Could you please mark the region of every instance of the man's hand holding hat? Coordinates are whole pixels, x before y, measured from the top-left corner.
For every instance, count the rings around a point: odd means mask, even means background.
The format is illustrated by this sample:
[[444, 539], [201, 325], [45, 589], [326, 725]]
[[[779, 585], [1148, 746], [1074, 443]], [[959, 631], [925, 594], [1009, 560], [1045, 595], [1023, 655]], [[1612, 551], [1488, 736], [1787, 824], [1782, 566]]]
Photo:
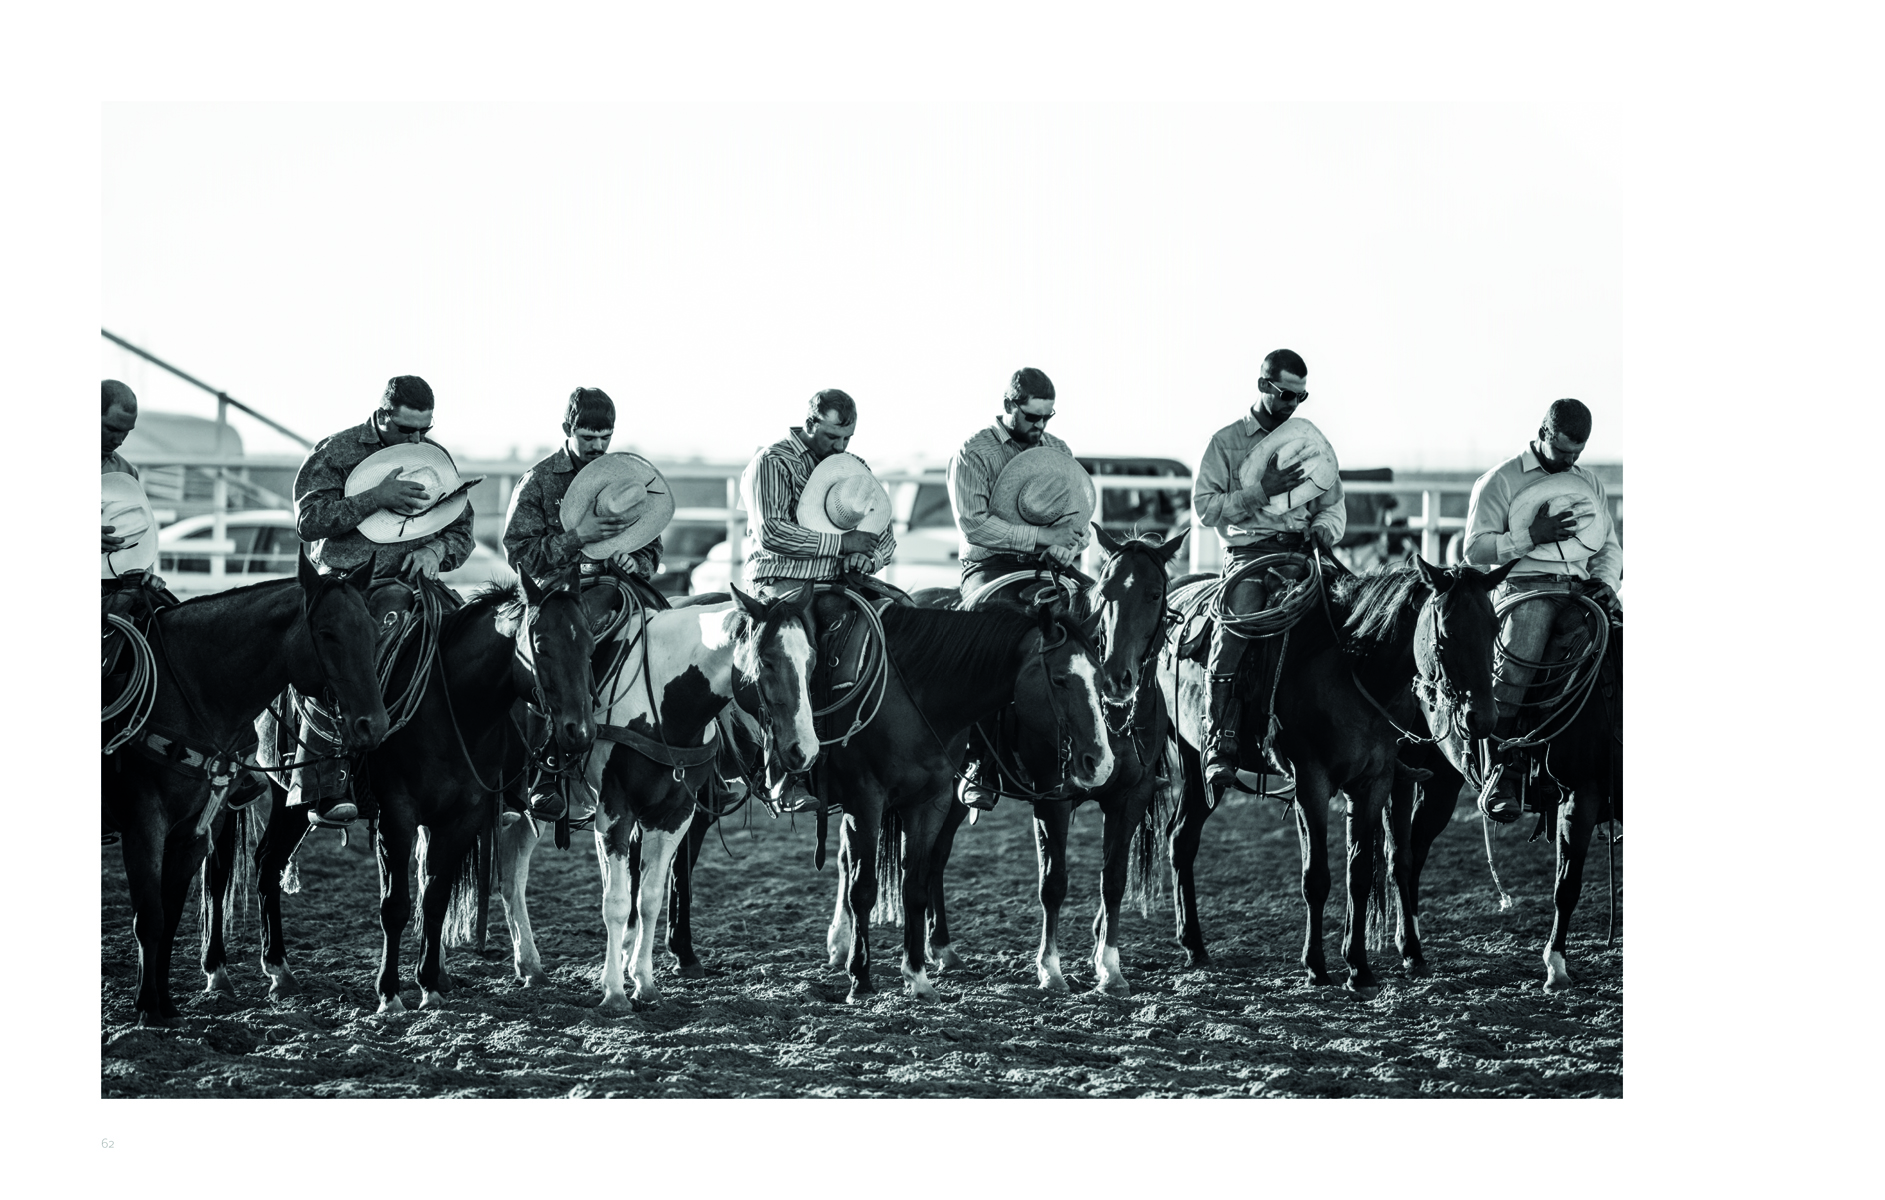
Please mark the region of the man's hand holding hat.
[[416, 514], [424, 508], [427, 498], [426, 488], [416, 481], [401, 479], [402, 469], [396, 469], [367, 491], [366, 495], [379, 508], [404, 516]]

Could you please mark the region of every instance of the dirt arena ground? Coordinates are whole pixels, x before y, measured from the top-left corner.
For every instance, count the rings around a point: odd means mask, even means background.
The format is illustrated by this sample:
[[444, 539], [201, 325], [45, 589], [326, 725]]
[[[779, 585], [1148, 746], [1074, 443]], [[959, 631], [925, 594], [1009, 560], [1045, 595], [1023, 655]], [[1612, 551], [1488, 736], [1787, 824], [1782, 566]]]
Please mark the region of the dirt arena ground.
[[[1146, 916], [1127, 911], [1122, 959], [1134, 994], [1121, 1000], [1092, 993], [1090, 919], [1097, 902], [1100, 817], [1095, 805], [1076, 812], [1061, 953], [1072, 996], [1039, 993], [1032, 966], [1039, 926], [1031, 824], [1026, 806], [1009, 800], [959, 835], [949, 878], [952, 928], [965, 967], [938, 977], [939, 1003], [902, 994], [895, 927], [874, 928], [876, 997], [847, 1006], [843, 974], [826, 968], [823, 944], [835, 887], [834, 860], [814, 871], [812, 826], [743, 812], [707, 843], [697, 876], [696, 943], [713, 976], [681, 980], [659, 950], [663, 1003], [617, 1019], [596, 1014], [603, 936], [593, 842], [578, 834], [569, 853], [541, 844], [531, 874], [532, 917], [551, 990], [516, 984], [497, 899], [487, 951], [447, 950], [457, 985], [442, 1010], [376, 1017], [373, 984], [379, 957], [376, 875], [370, 846], [323, 831], [309, 837], [297, 858], [302, 890], [284, 901], [290, 956], [304, 994], [267, 1002], [254, 908], [232, 918], [233, 999], [201, 992], [193, 898], [171, 978], [183, 1015], [172, 1029], [134, 1027], [135, 952], [119, 851], [103, 851], [101, 1094], [105, 1097], [535, 1097], [1622, 1096], [1622, 916], [1615, 947], [1605, 948], [1607, 870], [1598, 833], [1567, 957], [1578, 985], [1558, 995], [1543, 992], [1540, 956], [1550, 923], [1550, 845], [1526, 842], [1530, 821], [1492, 832], [1496, 865], [1514, 905], [1502, 911], [1489, 877], [1477, 814], [1459, 816], [1436, 845], [1425, 876], [1422, 923], [1434, 976], [1408, 979], [1391, 947], [1372, 954], [1383, 985], [1370, 1000], [1298, 982], [1302, 918], [1294, 827], [1272, 802], [1230, 800], [1207, 824], [1199, 860], [1200, 907], [1214, 965], [1184, 970], [1167, 891]], [[1338, 871], [1327, 915], [1331, 967], [1339, 965], [1341, 822], [1333, 821], [1331, 852]], [[407, 927], [405, 1003], [417, 1006], [415, 926]]]

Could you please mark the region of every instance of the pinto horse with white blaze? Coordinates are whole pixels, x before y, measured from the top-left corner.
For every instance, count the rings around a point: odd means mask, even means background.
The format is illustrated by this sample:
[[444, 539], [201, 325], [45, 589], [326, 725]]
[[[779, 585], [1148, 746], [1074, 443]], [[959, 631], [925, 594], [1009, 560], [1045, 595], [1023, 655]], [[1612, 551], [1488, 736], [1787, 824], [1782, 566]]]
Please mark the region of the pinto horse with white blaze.
[[168, 985], [171, 952], [189, 886], [205, 856], [215, 824], [230, 825], [226, 810], [203, 822], [215, 773], [254, 759], [256, 717], [289, 684], [309, 695], [327, 695], [340, 712], [341, 747], [346, 753], [367, 750], [386, 736], [389, 723], [374, 668], [375, 631], [364, 600], [372, 565], [341, 574], [321, 576], [303, 554], [296, 580], [275, 581], [208, 595], [157, 612], [147, 629], [156, 668], [156, 695], [144, 733], [104, 762], [101, 793], [106, 819], [122, 833], [123, 858], [133, 907], [133, 931], [139, 946], [139, 981], [136, 1008], [140, 1022], [161, 1023], [176, 1016]]
[[[1382, 894], [1374, 887], [1384, 848], [1405, 878], [1410, 840], [1404, 820], [1389, 811], [1399, 746], [1425, 729], [1411, 686], [1424, 671], [1430, 683], [1490, 700], [1492, 639], [1496, 625], [1487, 595], [1502, 579], [1506, 568], [1488, 574], [1471, 567], [1436, 568], [1417, 558], [1415, 565], [1363, 576], [1346, 575], [1327, 588], [1318, 605], [1290, 630], [1276, 691], [1277, 748], [1294, 767], [1306, 929], [1301, 961], [1309, 982], [1328, 985], [1322, 918], [1330, 887], [1327, 847], [1328, 804], [1338, 790], [1346, 795], [1348, 902], [1343, 948], [1349, 990], [1376, 986], [1367, 956], [1368, 896]], [[1175, 709], [1186, 790], [1170, 837], [1179, 941], [1193, 967], [1209, 962], [1198, 920], [1193, 866], [1203, 823], [1209, 815], [1200, 754], [1207, 697], [1203, 664], [1179, 659], [1170, 642], [1161, 661], [1160, 681]], [[1247, 655], [1236, 682], [1246, 714], [1263, 712], [1256, 690], [1269, 684], [1250, 668], [1259, 656]], [[1423, 666], [1416, 663], [1416, 629], [1434, 628], [1437, 622], [1453, 635], [1433, 644]], [[1468, 716], [1490, 730], [1486, 707], [1481, 703]], [[1240, 730], [1240, 742], [1254, 745], [1260, 730]]]
[[[516, 701], [534, 702], [545, 714], [549, 742], [566, 762], [586, 754], [595, 738], [590, 706], [593, 634], [572, 581], [543, 590], [525, 574], [518, 587], [492, 585], [440, 620], [437, 643], [412, 718], [366, 758], [364, 777], [380, 807], [376, 843], [381, 895], [382, 963], [375, 983], [380, 1013], [404, 1011], [399, 989], [399, 943], [413, 911], [408, 873], [416, 844], [419, 849], [421, 949], [415, 974], [421, 1008], [436, 1008], [454, 984], [441, 959], [444, 939], [469, 933], [477, 891], [474, 844], [495, 825], [506, 770], [519, 774], [523, 747], [510, 713]], [[306, 807], [290, 809], [277, 786], [268, 828], [256, 850], [264, 920], [264, 970], [271, 978], [271, 996], [299, 990], [285, 957], [280, 908], [280, 874], [309, 828]], [[388, 682], [397, 691], [412, 685], [419, 653], [403, 654]], [[205, 950], [205, 973], [221, 970], [220, 920], [212, 921], [215, 944]], [[226, 887], [217, 885], [210, 894], [220, 902]]]
[[[793, 770], [807, 769], [819, 754], [809, 690], [814, 654], [808, 600], [779, 600], [766, 604], [734, 589], [736, 601], [714, 593], [628, 623], [597, 649], [597, 661], [610, 667], [595, 701], [598, 740], [587, 761], [588, 780], [599, 796], [594, 832], [602, 878], [606, 940], [601, 1011], [615, 1015], [660, 1002], [653, 969], [654, 932], [667, 901], [669, 877], [677, 849], [686, 842], [700, 793], [710, 782], [719, 750], [717, 717], [737, 694], [750, 695], [783, 762]], [[529, 860], [539, 835], [532, 821], [519, 821], [499, 833], [499, 885], [513, 942], [517, 977], [527, 986], [547, 985], [531, 930], [525, 898]]]
[[[1072, 811], [1085, 801], [1097, 801], [1103, 815], [1101, 900], [1093, 922], [1095, 990], [1120, 997], [1131, 994], [1119, 957], [1120, 911], [1132, 872], [1143, 890], [1149, 882], [1152, 845], [1160, 825], [1157, 798], [1162, 787], [1178, 788], [1175, 763], [1161, 782], [1172, 725], [1156, 677], [1156, 658], [1166, 626], [1169, 564], [1183, 543], [1183, 535], [1161, 543], [1155, 536], [1117, 540], [1096, 524], [1095, 537], [1109, 554], [1086, 601], [1097, 617], [1104, 656], [1099, 663], [1109, 741], [1117, 767], [1096, 789], [1050, 787], [1031, 796], [1037, 844], [1042, 931], [1036, 966], [1040, 988], [1056, 993], [1070, 990], [1061, 970], [1057, 940], [1060, 911], [1067, 892], [1068, 832]], [[941, 971], [958, 964], [944, 905], [943, 876], [956, 833], [969, 811], [965, 805], [950, 805], [931, 857], [929, 948]], [[936, 589], [917, 596], [926, 606], [953, 607], [956, 591]]]
[[938, 835], [949, 817], [971, 727], [1015, 706], [1017, 754], [1032, 778], [1089, 789], [1100, 787], [1114, 772], [1115, 762], [1102, 709], [1098, 654], [1086, 628], [1045, 606], [1037, 616], [1010, 611], [958, 612], [892, 605], [882, 613], [889, 663], [883, 702], [871, 723], [843, 744], [826, 747], [832, 801], [842, 806], [837, 903], [827, 938], [830, 965], [848, 970], [851, 1002], [873, 991], [867, 926], [878, 901], [880, 855], [891, 894], [886, 916], [901, 906], [904, 927], [903, 980], [909, 993], [934, 999], [926, 956], [927, 912], [932, 892], [930, 865]]

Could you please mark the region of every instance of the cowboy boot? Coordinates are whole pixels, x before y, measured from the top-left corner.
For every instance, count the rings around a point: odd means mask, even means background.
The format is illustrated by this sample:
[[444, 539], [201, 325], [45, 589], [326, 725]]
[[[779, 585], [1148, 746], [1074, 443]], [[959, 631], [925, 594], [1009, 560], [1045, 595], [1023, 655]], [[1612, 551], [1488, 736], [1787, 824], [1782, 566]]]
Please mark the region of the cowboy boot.
[[1213, 674], [1209, 677], [1209, 703], [1206, 720], [1207, 757], [1203, 768], [1206, 786], [1220, 791], [1226, 787], [1241, 787], [1236, 775], [1239, 756], [1239, 747], [1236, 731], [1241, 712], [1241, 703], [1234, 693], [1235, 673]]
[[[567, 815], [568, 807], [561, 785], [561, 776], [551, 768], [555, 761], [554, 755], [548, 755], [534, 768], [526, 806], [530, 815], [542, 821], [555, 821]], [[523, 724], [523, 731], [526, 747], [538, 746], [549, 736], [545, 717], [533, 708], [526, 706]]]
[[998, 788], [989, 786], [983, 781], [1000, 779], [998, 772], [985, 756], [972, 757], [965, 763], [957, 798], [959, 802], [972, 809], [980, 811], [989, 811], [995, 807], [999, 798]]
[[[1494, 763], [1482, 784], [1477, 800], [1477, 806], [1482, 814], [1497, 823], [1508, 824], [1518, 820], [1522, 809], [1518, 785], [1521, 774], [1527, 769], [1529, 756], [1520, 751], [1495, 751]], [[1494, 734], [1499, 739], [1509, 738], [1516, 718], [1502, 713]]]

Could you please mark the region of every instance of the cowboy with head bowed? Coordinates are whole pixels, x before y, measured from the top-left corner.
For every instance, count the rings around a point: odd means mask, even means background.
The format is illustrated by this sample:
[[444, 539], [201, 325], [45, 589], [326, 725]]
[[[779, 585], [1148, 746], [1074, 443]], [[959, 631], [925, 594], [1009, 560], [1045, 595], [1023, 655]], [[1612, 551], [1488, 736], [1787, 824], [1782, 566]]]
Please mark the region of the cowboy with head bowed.
[[[1330, 552], [1346, 531], [1346, 516], [1337, 460], [1331, 444], [1311, 422], [1293, 415], [1307, 399], [1306, 364], [1296, 352], [1281, 348], [1264, 357], [1257, 384], [1258, 399], [1244, 416], [1216, 432], [1204, 452], [1194, 482], [1193, 507], [1200, 523], [1215, 528], [1225, 549], [1225, 574], [1268, 554]], [[1233, 685], [1248, 642], [1218, 625], [1214, 628], [1207, 667], [1210, 693], [1207, 720], [1206, 784], [1215, 789], [1237, 786], [1239, 704]], [[1256, 613], [1269, 602], [1270, 581], [1252, 578], [1241, 582], [1229, 599], [1232, 612]], [[1287, 780], [1290, 775], [1275, 756], [1271, 712], [1263, 714], [1262, 767]], [[1263, 640], [1261, 676], [1267, 711], [1272, 678], [1281, 667], [1271, 638]], [[1288, 569], [1272, 569], [1286, 581], [1298, 573]]]
[[[431, 388], [421, 377], [405, 375], [389, 379], [377, 409], [368, 419], [318, 442], [298, 471], [293, 486], [297, 534], [309, 544], [309, 557], [324, 574], [345, 570], [372, 560], [381, 595], [395, 577], [414, 589], [423, 588], [449, 609], [461, 604], [454, 591], [437, 581], [440, 574], [463, 565], [473, 549], [472, 514], [468, 492], [482, 477], [461, 478], [449, 454], [427, 436], [433, 425], [435, 403]], [[344, 824], [359, 815], [357, 805], [348, 800], [348, 771], [340, 761], [328, 760], [301, 769], [290, 793], [290, 805], [312, 803], [321, 823]], [[310, 722], [301, 739], [320, 747], [323, 733]], [[412, 594], [401, 589], [401, 602]]]
[[[786, 437], [758, 451], [742, 473], [740, 488], [749, 523], [743, 572], [747, 590], [760, 600], [799, 599], [818, 582], [840, 582], [871, 597], [900, 597], [901, 593], [870, 577], [886, 565], [895, 552], [888, 497], [864, 461], [846, 450], [858, 424], [855, 400], [839, 389], [825, 389], [812, 396], [802, 425], [789, 430]], [[815, 811], [820, 804], [795, 775], [780, 800], [783, 811]]]
[[101, 581], [107, 609], [124, 615], [137, 608], [140, 595], [154, 608], [178, 602], [154, 573], [158, 562], [158, 524], [136, 467], [117, 452], [137, 424], [138, 409], [136, 396], [128, 386], [116, 380], [102, 381], [101, 521]]
[[[570, 393], [562, 426], [566, 443], [520, 477], [510, 501], [502, 541], [509, 564], [539, 587], [550, 588], [574, 575], [586, 585], [605, 576], [615, 578], [645, 606], [661, 611], [671, 605], [651, 582], [660, 567], [663, 545], [661, 535], [676, 510], [670, 488], [662, 474], [640, 455], [608, 451], [617, 418], [613, 400], [602, 389], [579, 387]], [[539, 778], [530, 788], [529, 809], [537, 818], [582, 820], [593, 812], [593, 796], [577, 795], [574, 809], [547, 776]], [[534, 741], [539, 731], [526, 730]]]
[[[1596, 600], [1619, 623], [1622, 609], [1615, 590], [1622, 578], [1622, 553], [1603, 484], [1592, 472], [1576, 465], [1590, 435], [1593, 419], [1587, 407], [1576, 399], [1558, 399], [1550, 405], [1534, 442], [1475, 481], [1468, 506], [1465, 560], [1486, 569], [1518, 561], [1493, 598], [1496, 605], [1513, 596], [1536, 596], [1538, 601], [1515, 603], [1505, 612], [1494, 695], [1499, 709], [1497, 737], [1512, 737], [1535, 668], [1524, 663], [1562, 660], [1584, 632], [1580, 608], [1571, 598], [1581, 594]], [[1495, 820], [1512, 821], [1520, 814], [1515, 771], [1501, 768], [1480, 794], [1480, 808]]]
[[[1015, 371], [1004, 394], [1002, 414], [963, 443], [948, 464], [947, 487], [960, 533], [961, 592], [965, 602], [1004, 576], [1048, 570], [1072, 579], [1080, 596], [1093, 582], [1071, 565], [1088, 543], [1098, 496], [1090, 478], [1064, 441], [1045, 430], [1056, 413], [1056, 389], [1040, 369], [1028, 367]], [[995, 766], [985, 755], [968, 762], [958, 799], [974, 809], [992, 809], [999, 794], [989, 783], [997, 775]]]

